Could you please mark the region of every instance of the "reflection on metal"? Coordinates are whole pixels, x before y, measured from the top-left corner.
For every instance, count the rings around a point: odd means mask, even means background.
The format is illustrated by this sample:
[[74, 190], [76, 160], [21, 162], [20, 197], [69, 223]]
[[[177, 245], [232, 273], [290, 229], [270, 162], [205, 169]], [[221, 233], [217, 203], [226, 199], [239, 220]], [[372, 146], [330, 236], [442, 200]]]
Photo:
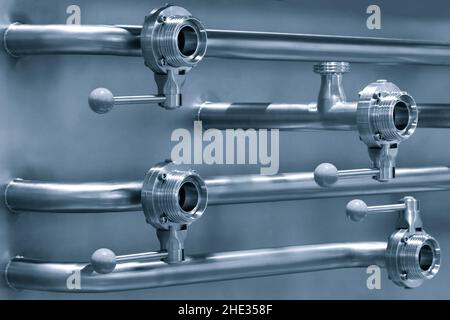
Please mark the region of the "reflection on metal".
[[[357, 268], [372, 265], [385, 266], [386, 242], [358, 242], [312, 245], [217, 253], [193, 256], [188, 258], [180, 264], [170, 264], [160, 261], [144, 262], [140, 261], [119, 263], [113, 272], [105, 274], [96, 273], [89, 263], [56, 263], [33, 260], [17, 257], [11, 260], [6, 271], [6, 278], [9, 285], [14, 288], [34, 290], [68, 292], [103, 292], [161, 287], [215, 281], [267, 276], [344, 268]], [[80, 285], [79, 289], [71, 290], [67, 287], [68, 277], [78, 273]]]
[[[208, 37], [208, 46], [207, 57], [234, 59], [280, 60], [303, 61], [328, 61], [332, 60], [364, 63], [397, 64], [450, 65], [450, 43], [444, 42], [380, 38], [279, 33], [223, 30], [206, 30]], [[82, 54], [103, 55], [142, 56], [140, 37], [142, 26], [91, 26], [45, 25], [18, 25], [14, 24], [9, 27], [5, 37], [5, 47], [12, 56], [19, 56], [41, 54]]]
[[[212, 177], [204, 180], [208, 191], [208, 206], [232, 204], [310, 199], [387, 194], [408, 193], [430, 191], [445, 191], [450, 190], [450, 168], [446, 166], [441, 167], [401, 168], [396, 170], [396, 178], [384, 183], [380, 183], [367, 176], [348, 177], [340, 180], [328, 188], [321, 187], [314, 181], [314, 172], [288, 173], [271, 176], [251, 175], [236, 175]], [[59, 183], [43, 182], [15, 179], [7, 185], [5, 197], [7, 206], [13, 212], [44, 212], [67, 213], [137, 211], [142, 211], [141, 199], [142, 181], [119, 183]]]
[[439, 272], [441, 261], [440, 246], [436, 239], [425, 232], [419, 209], [419, 204], [417, 200], [410, 196], [406, 196], [397, 204], [372, 206], [368, 206], [361, 200], [357, 199], [350, 201], [347, 205], [347, 216], [353, 221], [359, 222], [365, 218], [367, 214], [380, 213], [398, 213], [398, 219], [396, 225], [396, 230], [390, 237], [388, 241], [386, 260], [389, 277], [394, 283], [402, 287], [409, 288], [415, 288], [423, 284], [424, 281], [432, 279]]

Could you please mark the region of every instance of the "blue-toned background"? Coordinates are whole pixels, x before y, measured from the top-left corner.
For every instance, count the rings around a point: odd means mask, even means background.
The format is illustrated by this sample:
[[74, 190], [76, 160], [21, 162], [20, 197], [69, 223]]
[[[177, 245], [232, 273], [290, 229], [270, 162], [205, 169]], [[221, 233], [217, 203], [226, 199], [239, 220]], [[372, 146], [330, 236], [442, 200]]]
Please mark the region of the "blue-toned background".
[[[192, 106], [201, 100], [238, 101], [306, 102], [315, 101], [319, 87], [319, 77], [312, 73], [312, 63], [249, 61], [206, 59], [189, 73], [183, 90], [185, 107], [170, 112], [156, 106], [138, 106], [118, 108], [107, 115], [96, 115], [87, 106], [87, 96], [92, 89], [101, 86], [109, 88], [118, 95], [149, 94], [156, 91], [152, 72], [144, 66], [142, 58], [87, 56], [31, 56], [18, 60], [11, 59], [0, 48], [0, 182], [3, 190], [6, 183], [13, 177], [55, 181], [96, 181], [140, 179], [152, 165], [170, 156], [170, 133], [178, 127], [192, 128], [191, 118]], [[323, 1], [241, 1], [179, 1], [175, 3], [184, 6], [202, 21], [207, 28], [322, 34], [393, 37], [450, 41], [450, 3], [444, 0], [414, 1]], [[440, 241], [443, 259], [441, 271], [435, 279], [414, 290], [400, 289], [390, 282], [383, 270], [382, 291], [366, 289], [366, 274], [364, 269], [330, 271], [105, 294], [55, 294], [7, 289], [2, 278], [0, 285], [0, 298], [11, 299], [37, 298], [210, 299], [409, 299], [450, 298], [450, 233], [450, 195], [445, 192], [416, 194], [420, 201], [426, 229]], [[391, 215], [376, 215], [359, 224], [349, 223], [343, 210], [349, 198], [211, 207], [200, 221], [193, 225], [186, 243], [187, 253], [208, 252], [342, 241], [386, 240], [393, 229], [395, 217]], [[34, 258], [57, 260], [87, 260], [92, 252], [99, 247], [109, 247], [120, 255], [157, 249], [158, 243], [153, 229], [145, 223], [142, 213], [81, 214], [77, 215], [31, 214], [12, 215], [0, 203], [0, 257], [5, 263], [9, 255], [19, 254]], [[32, 24], [65, 24], [67, 5], [76, 4], [82, 8], [81, 24], [142, 24], [145, 15], [152, 9], [165, 3], [159, 1], [121, 0], [0, 0], [0, 24], [4, 26], [16, 21]], [[366, 148], [358, 139], [356, 132], [282, 132], [280, 136], [280, 172], [310, 171], [320, 162], [329, 161], [344, 169], [367, 167], [369, 162]], [[376, 79], [389, 79], [414, 96], [417, 102], [450, 102], [450, 67], [410, 66], [375, 66], [362, 64], [352, 66], [352, 72], [344, 77], [348, 100], [356, 99], [358, 91]], [[446, 165], [450, 163], [449, 130], [418, 129], [413, 138], [401, 145], [398, 166]], [[221, 174], [256, 173], [260, 170], [253, 166], [204, 166], [196, 168], [204, 176]], [[366, 7], [376, 3], [382, 8], [382, 29], [374, 31], [366, 29]], [[363, 197], [370, 204], [383, 204], [397, 201], [400, 195]]]

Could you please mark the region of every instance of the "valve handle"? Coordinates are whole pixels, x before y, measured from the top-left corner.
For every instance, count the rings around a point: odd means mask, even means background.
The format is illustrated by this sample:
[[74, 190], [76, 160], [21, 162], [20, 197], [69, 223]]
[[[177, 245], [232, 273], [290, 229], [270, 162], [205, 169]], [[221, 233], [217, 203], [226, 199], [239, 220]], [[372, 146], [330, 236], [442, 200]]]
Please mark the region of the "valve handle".
[[346, 213], [348, 218], [353, 221], [358, 222], [362, 221], [370, 213], [393, 213], [401, 211], [406, 209], [406, 205], [404, 202], [402, 203], [386, 205], [373, 206], [369, 206], [363, 201], [359, 199], [354, 199], [347, 203], [346, 208]]
[[322, 163], [315, 168], [314, 173], [314, 179], [317, 184], [322, 187], [329, 187], [333, 185], [338, 182], [339, 178], [349, 177], [366, 176], [377, 176], [381, 170], [377, 169], [362, 169], [342, 170], [338, 170], [333, 164], [329, 163]]
[[95, 112], [99, 114], [103, 114], [108, 112], [112, 110], [115, 105], [136, 104], [162, 103], [166, 100], [166, 96], [154, 95], [128, 96], [114, 96], [112, 92], [105, 88], [97, 88], [92, 91], [89, 95], [88, 101], [91, 109]]
[[90, 263], [95, 272], [102, 274], [107, 274], [113, 272], [117, 264], [120, 262], [143, 261], [144, 260], [149, 261], [153, 260], [162, 259], [167, 256], [167, 252], [149, 252], [134, 254], [117, 256], [112, 250], [106, 248], [102, 248], [95, 251], [91, 256]]

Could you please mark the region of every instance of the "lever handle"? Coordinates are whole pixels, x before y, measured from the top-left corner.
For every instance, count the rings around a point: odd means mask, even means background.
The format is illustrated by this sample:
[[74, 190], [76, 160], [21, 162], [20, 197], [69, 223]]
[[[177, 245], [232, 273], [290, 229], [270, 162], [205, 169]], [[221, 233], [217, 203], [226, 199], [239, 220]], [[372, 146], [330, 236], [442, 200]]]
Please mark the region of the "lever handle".
[[362, 221], [369, 213], [393, 213], [407, 209], [406, 208], [406, 204], [402, 203], [386, 205], [373, 206], [369, 206], [363, 201], [359, 199], [354, 199], [347, 203], [346, 209], [346, 213], [348, 218], [353, 221], [358, 222]]
[[333, 185], [341, 178], [349, 177], [368, 176], [377, 176], [381, 170], [377, 169], [362, 169], [342, 170], [338, 170], [333, 164], [329, 163], [322, 163], [315, 168], [314, 173], [314, 179], [317, 184], [322, 187], [329, 187]]
[[130, 96], [114, 96], [112, 92], [105, 88], [97, 88], [92, 91], [89, 95], [88, 101], [91, 109], [95, 112], [99, 114], [103, 114], [108, 112], [112, 110], [115, 105], [136, 104], [162, 103], [166, 100], [166, 96], [152, 95]]
[[167, 257], [167, 252], [150, 252], [134, 254], [117, 256], [115, 254], [112, 250], [106, 248], [102, 248], [97, 250], [92, 254], [90, 263], [93, 268], [97, 273], [104, 274], [111, 273], [115, 268], [118, 262], [119, 263], [134, 261], [148, 261], [160, 259]]

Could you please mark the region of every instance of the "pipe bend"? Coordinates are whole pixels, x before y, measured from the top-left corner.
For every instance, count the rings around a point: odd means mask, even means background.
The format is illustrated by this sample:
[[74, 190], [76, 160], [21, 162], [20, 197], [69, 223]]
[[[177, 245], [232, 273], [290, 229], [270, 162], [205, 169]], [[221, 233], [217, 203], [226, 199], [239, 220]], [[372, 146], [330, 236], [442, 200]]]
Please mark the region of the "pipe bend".
[[63, 263], [45, 262], [27, 259], [21, 257], [12, 259], [6, 270], [6, 281], [12, 288], [45, 291], [68, 292], [102, 292], [131, 290], [238, 279], [346, 268], [358, 268], [376, 264], [381, 267], [385, 266], [385, 254], [387, 246], [387, 242], [357, 242], [355, 243], [335, 243], [227, 252], [200, 255], [192, 256], [182, 263], [169, 265], [161, 261], [143, 262], [130, 262], [119, 264], [113, 272], [108, 274], [97, 274], [87, 263]]

